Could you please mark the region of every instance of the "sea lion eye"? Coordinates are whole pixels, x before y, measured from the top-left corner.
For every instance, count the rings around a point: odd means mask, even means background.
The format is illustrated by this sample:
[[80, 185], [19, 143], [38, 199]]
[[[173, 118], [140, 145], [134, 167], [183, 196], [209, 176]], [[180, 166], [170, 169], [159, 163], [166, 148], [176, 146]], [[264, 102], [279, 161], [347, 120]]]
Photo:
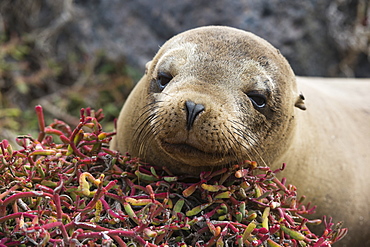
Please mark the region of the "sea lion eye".
[[267, 101], [265, 96], [261, 94], [257, 93], [253, 93], [255, 92], [252, 93], [248, 93], [247, 95], [250, 99], [254, 106], [258, 108], [262, 108], [266, 106], [266, 101]]
[[171, 74], [163, 72], [159, 72], [156, 80], [158, 86], [161, 91], [163, 90], [172, 79], [173, 78]]

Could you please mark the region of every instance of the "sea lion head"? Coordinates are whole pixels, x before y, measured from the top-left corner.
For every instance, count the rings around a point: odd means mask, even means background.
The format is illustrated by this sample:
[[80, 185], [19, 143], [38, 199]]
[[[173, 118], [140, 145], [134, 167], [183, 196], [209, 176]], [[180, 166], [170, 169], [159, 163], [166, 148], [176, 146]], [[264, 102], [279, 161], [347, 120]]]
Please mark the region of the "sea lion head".
[[209, 26], [186, 31], [168, 40], [160, 49], [154, 58], [147, 64], [146, 73], [130, 96], [118, 119], [115, 148], [141, 158], [146, 162], [156, 165], [165, 166], [176, 173], [197, 173], [203, 170], [237, 163], [247, 160], [254, 160], [268, 165], [286, 150], [295, 129], [294, 107], [304, 109], [303, 98], [297, 91], [294, 73], [288, 63], [278, 50], [264, 40], [248, 32], [228, 27]]

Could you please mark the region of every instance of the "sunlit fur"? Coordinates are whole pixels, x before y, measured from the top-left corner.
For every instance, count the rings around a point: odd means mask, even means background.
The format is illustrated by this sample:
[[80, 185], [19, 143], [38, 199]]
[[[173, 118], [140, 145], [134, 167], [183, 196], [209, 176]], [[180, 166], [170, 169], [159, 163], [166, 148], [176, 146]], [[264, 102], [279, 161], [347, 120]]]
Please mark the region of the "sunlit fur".
[[[248, 32], [226, 27], [203, 27], [182, 33], [166, 42], [147, 66], [146, 73], [134, 89], [123, 107], [117, 122], [117, 135], [112, 142], [112, 148], [138, 156], [144, 161], [159, 166], [165, 166], [174, 173], [198, 176], [200, 171], [216, 169], [248, 159], [257, 161], [261, 165], [268, 165], [274, 169], [280, 167], [283, 162], [287, 163], [287, 168], [280, 176], [287, 177], [287, 182], [297, 186], [299, 195], [305, 194], [309, 201], [318, 206], [316, 217], [332, 216], [336, 222], [344, 219], [344, 226], [349, 228], [349, 235], [336, 246], [370, 246], [370, 157], [369, 153], [370, 139], [370, 105], [368, 101], [370, 89], [370, 79], [355, 80], [312, 78], [297, 78], [298, 86], [306, 98], [305, 102], [296, 87], [296, 79], [289, 65], [277, 50], [265, 41]], [[204, 105], [204, 111], [197, 116], [189, 131], [187, 123], [185, 103], [187, 100]], [[253, 105], [247, 94], [253, 90], [262, 91], [267, 99], [267, 107], [259, 108]], [[159, 87], [156, 83], [160, 72], [172, 75], [173, 79], [166, 85]]]
[[[285, 152], [295, 129], [294, 109], [298, 102], [303, 103], [296, 88], [295, 77], [289, 65], [278, 50], [262, 39], [250, 33], [231, 28], [221, 27], [204, 27], [186, 32], [172, 38], [163, 45], [151, 62], [147, 64], [146, 73], [131, 94], [122, 110], [117, 127], [117, 141], [113, 141], [112, 147], [139, 157], [146, 162], [167, 167], [175, 173], [197, 174], [202, 171], [239, 163], [245, 160], [254, 160], [263, 165], [271, 165], [275, 159]], [[188, 99], [206, 108], [197, 116], [191, 129], [187, 129], [185, 103]], [[249, 92], [259, 92], [267, 98], [266, 106], [260, 109], [256, 108], [248, 96]], [[165, 87], [157, 85], [158, 75], [162, 73], [172, 76], [172, 80]], [[279, 142], [275, 142], [278, 135]]]

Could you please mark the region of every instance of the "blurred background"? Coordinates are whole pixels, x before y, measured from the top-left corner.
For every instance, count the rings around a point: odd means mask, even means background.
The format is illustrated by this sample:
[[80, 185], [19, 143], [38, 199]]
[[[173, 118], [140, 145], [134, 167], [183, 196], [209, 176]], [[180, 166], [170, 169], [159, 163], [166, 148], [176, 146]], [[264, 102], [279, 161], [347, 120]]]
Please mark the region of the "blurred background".
[[91, 0], [0, 0], [0, 140], [4, 139], [13, 140], [18, 134], [32, 134], [37, 132], [38, 127], [34, 110], [34, 105], [41, 104], [47, 117], [47, 125], [55, 118], [65, 121], [73, 126], [78, 124], [79, 111], [83, 107], [102, 108], [106, 116], [103, 126], [106, 132], [113, 130], [113, 122], [131, 89], [144, 72], [144, 64], [151, 59], [162, 44], [172, 36], [185, 30], [204, 25], [226, 25], [250, 31], [264, 38], [277, 47], [288, 60], [297, 75], [306, 76], [339, 77], [370, 77], [370, 5], [369, 0], [223, 0]]

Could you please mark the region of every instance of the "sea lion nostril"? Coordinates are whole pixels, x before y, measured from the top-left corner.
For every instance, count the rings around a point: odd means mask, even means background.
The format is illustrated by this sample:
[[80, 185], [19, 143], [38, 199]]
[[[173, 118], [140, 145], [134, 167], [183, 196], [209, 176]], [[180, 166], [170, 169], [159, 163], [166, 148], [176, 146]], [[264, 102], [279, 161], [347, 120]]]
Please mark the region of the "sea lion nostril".
[[194, 122], [196, 117], [203, 111], [204, 111], [205, 107], [201, 104], [197, 104], [192, 101], [189, 100], [185, 102], [185, 104], [187, 112], [187, 130], [190, 130], [193, 125]]

